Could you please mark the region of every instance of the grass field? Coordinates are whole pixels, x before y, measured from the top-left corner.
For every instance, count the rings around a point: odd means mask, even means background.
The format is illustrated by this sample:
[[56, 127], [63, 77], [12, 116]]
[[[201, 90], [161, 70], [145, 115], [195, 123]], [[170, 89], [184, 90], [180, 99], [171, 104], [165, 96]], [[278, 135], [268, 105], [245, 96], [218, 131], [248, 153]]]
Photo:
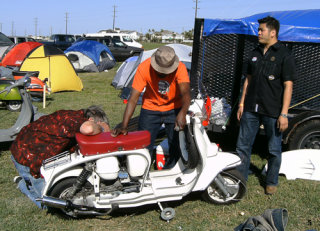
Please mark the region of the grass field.
[[[263, 178], [261, 174], [261, 170], [267, 161], [258, 155], [253, 155], [252, 161], [255, 171], [249, 176], [247, 194], [240, 202], [227, 206], [217, 206], [204, 202], [198, 193], [193, 193], [185, 197], [182, 201], [170, 202], [169, 206], [175, 208], [176, 216], [169, 224], [160, 219], [159, 208], [155, 205], [143, 206], [138, 208], [117, 210], [114, 214], [95, 218], [73, 219], [68, 219], [39, 210], [29, 199], [18, 190], [13, 182], [13, 177], [17, 174], [10, 160], [9, 144], [1, 144], [0, 153], [0, 230], [92, 230], [96, 231], [101, 230], [204, 230], [225, 231], [232, 230], [249, 217], [262, 214], [265, 209], [276, 208], [286, 208], [289, 213], [288, 231], [320, 230], [320, 199], [319, 195], [320, 189], [320, 182], [303, 180], [288, 181], [281, 175], [279, 192], [272, 196], [265, 196], [263, 188]], [[106, 111], [113, 126], [121, 122], [124, 106], [118, 96], [119, 92], [110, 85], [119, 64], [110, 71], [94, 74], [84, 73], [79, 75], [85, 87], [82, 92], [63, 92], [50, 95], [45, 108], [42, 108], [42, 103], [35, 103], [39, 111], [47, 114], [60, 109], [79, 109], [94, 104], [101, 105]], [[0, 108], [1, 128], [9, 127], [14, 121], [8, 118], [18, 115]], [[136, 110], [137, 115], [140, 110]]]

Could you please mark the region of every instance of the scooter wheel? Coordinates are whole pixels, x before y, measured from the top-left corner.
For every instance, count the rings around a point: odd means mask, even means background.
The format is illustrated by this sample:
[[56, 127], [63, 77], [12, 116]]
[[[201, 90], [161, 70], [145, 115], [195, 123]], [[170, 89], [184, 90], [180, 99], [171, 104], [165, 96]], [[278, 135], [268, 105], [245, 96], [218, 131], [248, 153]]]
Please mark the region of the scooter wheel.
[[12, 112], [19, 111], [20, 111], [22, 106], [22, 102], [17, 100], [11, 100], [10, 102], [9, 100], [6, 106], [9, 111], [14, 111]]
[[168, 208], [164, 208], [161, 213], [161, 218], [166, 221], [169, 221], [174, 218], [175, 214], [175, 210], [173, 208], [167, 207]]
[[186, 168], [192, 169], [196, 168], [198, 164], [200, 159], [200, 155], [193, 137], [192, 130], [192, 124], [185, 126], [184, 130], [179, 132], [179, 142], [181, 153], [181, 158], [182, 162]]
[[235, 203], [242, 199], [245, 194], [246, 191], [245, 180], [241, 173], [237, 170], [235, 169], [231, 169], [220, 173], [219, 176], [220, 180], [223, 181], [221, 184], [228, 193], [228, 195], [225, 195], [214, 180], [212, 182], [201, 195], [206, 202], [215, 204], [224, 205]]

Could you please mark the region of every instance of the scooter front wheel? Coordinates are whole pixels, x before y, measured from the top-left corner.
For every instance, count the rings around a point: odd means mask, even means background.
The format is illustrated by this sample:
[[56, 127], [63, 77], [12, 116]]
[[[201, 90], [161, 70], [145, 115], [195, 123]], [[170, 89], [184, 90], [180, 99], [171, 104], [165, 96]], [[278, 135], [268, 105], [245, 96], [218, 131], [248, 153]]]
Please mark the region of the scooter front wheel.
[[245, 179], [239, 171], [235, 169], [230, 169], [219, 174], [206, 189], [203, 193], [202, 196], [205, 201], [210, 203], [224, 205], [235, 203], [242, 199], [245, 194], [246, 190], [245, 183]]
[[8, 101], [8, 102], [6, 106], [9, 111], [15, 111], [13, 112], [17, 111], [20, 111], [22, 106], [22, 102], [17, 100], [12, 100]]

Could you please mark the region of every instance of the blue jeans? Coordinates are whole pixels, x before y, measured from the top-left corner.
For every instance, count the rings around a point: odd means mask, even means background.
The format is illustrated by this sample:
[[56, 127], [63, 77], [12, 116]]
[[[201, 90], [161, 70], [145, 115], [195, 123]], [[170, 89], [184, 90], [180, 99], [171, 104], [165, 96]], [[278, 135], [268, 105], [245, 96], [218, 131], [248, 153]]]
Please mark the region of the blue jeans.
[[274, 186], [278, 185], [278, 177], [281, 164], [282, 142], [282, 134], [277, 127], [277, 118], [274, 118], [267, 116], [249, 112], [244, 112], [241, 118], [240, 123], [240, 129], [237, 144], [236, 150], [242, 161], [242, 163], [237, 169], [244, 175], [246, 180], [248, 179], [248, 174], [250, 163], [252, 147], [256, 136], [259, 130], [260, 124], [263, 124], [266, 135], [268, 142], [268, 154], [271, 156], [268, 160], [268, 168], [266, 178], [266, 186]]
[[141, 109], [138, 128], [140, 130], [146, 130], [150, 132], [151, 136], [151, 144], [147, 147], [150, 153], [152, 159], [154, 159], [152, 154], [153, 154], [154, 143], [157, 136], [163, 123], [165, 125], [166, 133], [168, 139], [169, 149], [169, 159], [167, 163], [166, 161], [165, 168], [166, 168], [174, 163], [179, 159], [180, 155], [178, 132], [174, 130], [176, 117], [181, 109], [176, 109], [164, 112], [147, 110], [145, 109]]
[[45, 209], [46, 207], [47, 206], [42, 206], [40, 202], [36, 201], [37, 198], [41, 198], [42, 196], [42, 190], [44, 187], [45, 182], [43, 178], [34, 178], [30, 173], [30, 168], [22, 165], [17, 162], [16, 161], [12, 155], [11, 158], [19, 174], [22, 178], [19, 182], [17, 187], [18, 187], [23, 194], [24, 194], [40, 208]]

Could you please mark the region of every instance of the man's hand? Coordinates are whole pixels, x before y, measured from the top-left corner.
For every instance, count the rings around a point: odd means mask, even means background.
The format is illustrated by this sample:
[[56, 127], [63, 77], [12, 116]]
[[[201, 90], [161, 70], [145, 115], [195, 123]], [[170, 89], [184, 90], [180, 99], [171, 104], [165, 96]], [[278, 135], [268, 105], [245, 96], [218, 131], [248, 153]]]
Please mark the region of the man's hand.
[[119, 127], [121, 128], [116, 128], [111, 131], [111, 135], [112, 137], [116, 137], [120, 134], [127, 135], [128, 131], [127, 132], [127, 128], [125, 128]]
[[186, 123], [186, 115], [180, 111], [176, 118], [175, 127], [176, 127], [180, 128], [178, 129], [181, 130], [185, 127]]
[[280, 132], [284, 132], [288, 127], [288, 118], [286, 118], [280, 115], [277, 122], [277, 126]]
[[243, 106], [239, 106], [237, 113], [237, 119], [240, 121], [241, 118], [243, 113]]

